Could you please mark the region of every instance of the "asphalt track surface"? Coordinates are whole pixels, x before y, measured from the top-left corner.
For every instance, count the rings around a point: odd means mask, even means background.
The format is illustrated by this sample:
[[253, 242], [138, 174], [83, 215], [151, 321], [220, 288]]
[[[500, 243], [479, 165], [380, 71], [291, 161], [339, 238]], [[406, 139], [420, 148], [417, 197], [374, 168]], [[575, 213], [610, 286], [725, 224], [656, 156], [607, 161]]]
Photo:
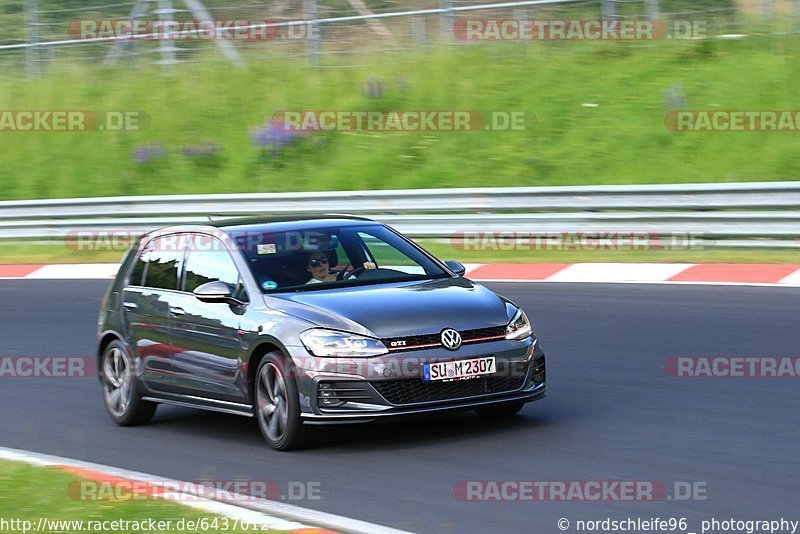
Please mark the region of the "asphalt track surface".
[[[295, 504], [416, 532], [556, 532], [559, 518], [575, 520], [688, 517], [690, 530], [698, 533], [701, 519], [800, 519], [800, 491], [800, 378], [690, 379], [667, 376], [663, 365], [670, 356], [800, 356], [800, 289], [708, 286], [553, 284], [486, 284], [522, 305], [531, 317], [548, 357], [548, 398], [526, 406], [520, 416], [505, 422], [486, 422], [471, 414], [400, 423], [330, 428], [320, 432], [315, 449], [289, 453], [273, 452], [263, 443], [254, 420], [162, 405], [150, 426], [117, 428], [105, 413], [95, 378], [0, 378], [0, 445], [60, 455], [184, 480], [235, 479], [320, 482], [322, 499]], [[98, 303], [106, 281], [0, 281], [0, 356], [92, 354]], [[454, 497], [453, 485], [463, 480], [643, 480], [664, 482], [670, 489], [675, 481], [705, 483], [707, 500], [643, 502], [465, 502]]]

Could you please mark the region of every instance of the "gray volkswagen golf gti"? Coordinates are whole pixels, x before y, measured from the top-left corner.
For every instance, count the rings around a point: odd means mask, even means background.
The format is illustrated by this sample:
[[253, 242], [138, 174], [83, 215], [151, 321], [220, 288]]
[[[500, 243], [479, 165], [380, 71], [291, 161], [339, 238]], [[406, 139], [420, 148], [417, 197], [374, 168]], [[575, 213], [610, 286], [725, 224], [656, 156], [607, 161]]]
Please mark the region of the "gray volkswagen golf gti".
[[267, 442], [275, 449], [286, 450], [303, 446], [314, 425], [365, 422], [387, 417], [470, 409], [485, 417], [515, 415], [525, 403], [545, 396], [545, 356], [522, 309], [464, 276], [464, 266], [454, 261], [441, 262], [390, 227], [365, 218], [338, 215], [287, 219], [238, 219], [201, 226], [170, 227], [145, 235], [129, 250], [102, 303], [98, 333], [98, 366], [104, 401], [110, 416], [120, 425], [142, 424], [151, 419], [158, 404], [171, 404], [255, 417]]

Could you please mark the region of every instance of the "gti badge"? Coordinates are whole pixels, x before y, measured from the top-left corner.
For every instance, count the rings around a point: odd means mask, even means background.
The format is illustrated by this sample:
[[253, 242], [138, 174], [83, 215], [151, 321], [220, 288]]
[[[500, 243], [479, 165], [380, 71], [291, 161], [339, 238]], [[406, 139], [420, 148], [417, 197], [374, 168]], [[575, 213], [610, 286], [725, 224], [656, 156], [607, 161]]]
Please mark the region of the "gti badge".
[[446, 328], [441, 333], [441, 340], [442, 344], [446, 349], [451, 350], [457, 350], [461, 346], [462, 342], [461, 336], [458, 331], [451, 328]]

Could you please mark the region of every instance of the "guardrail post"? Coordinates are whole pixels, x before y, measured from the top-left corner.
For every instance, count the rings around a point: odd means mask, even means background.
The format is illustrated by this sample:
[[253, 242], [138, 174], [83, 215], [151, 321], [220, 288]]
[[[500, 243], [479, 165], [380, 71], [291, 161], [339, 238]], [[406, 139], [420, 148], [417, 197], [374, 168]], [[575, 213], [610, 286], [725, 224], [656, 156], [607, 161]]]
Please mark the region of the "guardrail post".
[[452, 0], [440, 0], [440, 8], [443, 10], [441, 19], [442, 31], [442, 37], [445, 42], [449, 42], [453, 40], [454, 20], [453, 4]]
[[660, 15], [660, 11], [659, 0], [645, 0], [645, 15], [648, 19], [652, 20], [657, 19]]
[[612, 19], [616, 18], [616, 7], [615, 0], [601, 0], [601, 10], [603, 19]]
[[761, 5], [761, 12], [762, 20], [766, 23], [771, 23], [773, 19], [773, 10], [774, 8], [772, 0], [762, 0]]
[[[24, 5], [26, 24], [26, 41], [30, 44], [34, 45], [39, 42], [38, 4], [38, 0], [25, 0]], [[26, 63], [28, 75], [32, 77], [40, 75], [40, 63], [41, 55], [39, 46], [31, 46], [26, 49]]]
[[160, 62], [165, 73], [174, 75], [175, 65], [177, 63], [175, 42], [172, 38], [172, 28], [170, 25], [175, 19], [174, 15], [176, 11], [173, 7], [171, 0], [159, 0], [157, 10], [154, 12], [159, 16], [159, 20], [163, 25], [164, 36], [160, 36], [161, 40], [159, 50], [161, 57]]
[[308, 62], [313, 65], [318, 65], [320, 58], [320, 33], [321, 29], [319, 24], [311, 21], [315, 21], [318, 17], [318, 5], [317, 0], [303, 0], [304, 12], [304, 17], [308, 22], [306, 26], [306, 52]]
[[[240, 66], [244, 64], [235, 46], [230, 41], [220, 38], [218, 34], [215, 43], [220, 53], [235, 65]], [[201, 0], [182, 0], [184, 4], [188, 7], [197, 21], [211, 21], [213, 18], [204, 6]]]
[[412, 37], [414, 48], [425, 48], [427, 45], [427, 22], [424, 16], [417, 16], [413, 18], [412, 27]]
[[790, 0], [791, 7], [792, 27], [792, 31], [796, 33], [800, 32], [800, 0]]

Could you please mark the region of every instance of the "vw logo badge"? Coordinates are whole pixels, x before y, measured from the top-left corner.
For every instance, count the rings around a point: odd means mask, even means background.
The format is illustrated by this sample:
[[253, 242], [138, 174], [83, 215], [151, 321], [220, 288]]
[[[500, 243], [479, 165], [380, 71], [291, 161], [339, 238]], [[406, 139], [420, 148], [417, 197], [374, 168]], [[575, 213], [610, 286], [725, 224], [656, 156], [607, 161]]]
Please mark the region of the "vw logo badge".
[[442, 344], [446, 349], [451, 350], [457, 350], [461, 346], [462, 342], [461, 336], [458, 331], [451, 328], [446, 328], [441, 333], [441, 340]]

